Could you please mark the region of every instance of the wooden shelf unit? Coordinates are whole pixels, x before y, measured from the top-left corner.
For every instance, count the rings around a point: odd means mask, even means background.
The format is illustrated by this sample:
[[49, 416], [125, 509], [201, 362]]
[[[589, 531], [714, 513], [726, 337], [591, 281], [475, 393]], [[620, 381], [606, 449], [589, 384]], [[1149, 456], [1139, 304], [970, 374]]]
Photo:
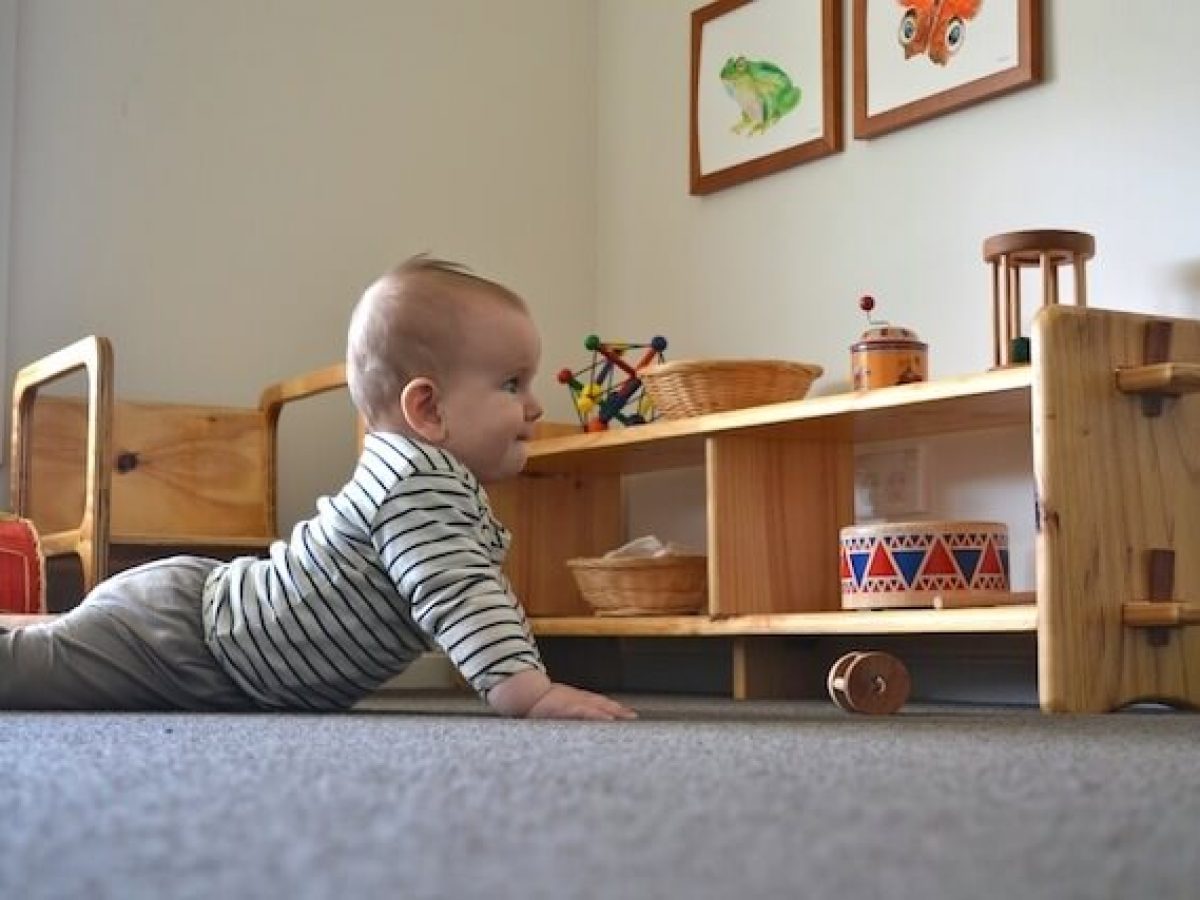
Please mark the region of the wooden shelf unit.
[[[534, 442], [525, 474], [489, 489], [498, 513], [516, 532], [509, 573], [539, 635], [550, 637], [734, 636], [736, 660], [752, 664], [756, 638], [790, 635], [853, 635], [1036, 632], [1040, 703], [1047, 712], [1101, 712], [1144, 699], [1200, 707], [1200, 630], [1192, 613], [1200, 594], [1200, 399], [1193, 394], [1200, 386], [1200, 322], [1077, 307], [1049, 306], [1034, 321], [1032, 365], [865, 392], [836, 395], [593, 434], [573, 434]], [[856, 443], [930, 436], [1005, 426], [1027, 426], [1033, 443], [1039, 506], [1036, 604], [989, 608], [845, 612], [841, 608], [837, 561], [838, 531], [853, 520], [853, 451]], [[622, 478], [630, 474], [701, 465], [705, 469], [709, 591], [706, 614], [687, 617], [604, 618], [594, 617], [579, 595], [563, 562], [570, 557], [599, 555], [623, 541]], [[1155, 548], [1172, 550], [1174, 598], [1152, 597], [1145, 555]], [[1151, 358], [1149, 333], [1169, 333], [1170, 360]], [[1147, 615], [1136, 602], [1172, 599], [1175, 614]], [[750, 696], [759, 678], [735, 677], [735, 695]], [[1146, 394], [1167, 405], [1159, 415], [1148, 410]]]

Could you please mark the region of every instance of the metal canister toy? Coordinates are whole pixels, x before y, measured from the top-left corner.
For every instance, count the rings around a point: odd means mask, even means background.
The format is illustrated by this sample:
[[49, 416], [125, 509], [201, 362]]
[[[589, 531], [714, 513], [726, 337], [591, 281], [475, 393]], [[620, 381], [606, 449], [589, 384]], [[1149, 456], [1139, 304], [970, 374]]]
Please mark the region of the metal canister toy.
[[871, 325], [850, 348], [853, 386], [855, 390], [864, 390], [928, 380], [928, 348], [911, 329], [873, 320], [870, 315], [875, 305], [874, 297], [863, 296], [858, 305], [867, 315]]

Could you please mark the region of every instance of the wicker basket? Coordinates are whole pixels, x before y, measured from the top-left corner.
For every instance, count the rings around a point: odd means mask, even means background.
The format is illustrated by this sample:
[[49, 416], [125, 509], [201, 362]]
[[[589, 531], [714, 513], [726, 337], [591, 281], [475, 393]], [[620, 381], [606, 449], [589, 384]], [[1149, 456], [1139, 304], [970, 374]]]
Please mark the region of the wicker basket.
[[799, 399], [805, 396], [814, 380], [824, 372], [820, 365], [776, 360], [696, 360], [692, 361], [672, 361], [647, 368], [640, 374], [650, 399], [663, 418], [676, 419], [716, 412]]
[[704, 608], [707, 594], [707, 559], [703, 556], [674, 555], [655, 557], [578, 558], [566, 561], [584, 598], [598, 615], [666, 615], [695, 613]]

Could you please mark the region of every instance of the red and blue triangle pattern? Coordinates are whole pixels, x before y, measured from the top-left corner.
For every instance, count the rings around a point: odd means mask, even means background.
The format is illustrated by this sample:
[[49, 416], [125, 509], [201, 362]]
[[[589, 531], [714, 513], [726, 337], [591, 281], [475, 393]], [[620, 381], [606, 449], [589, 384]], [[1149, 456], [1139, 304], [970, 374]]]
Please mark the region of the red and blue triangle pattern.
[[917, 527], [919, 522], [910, 530], [871, 532], [868, 528], [846, 529], [841, 537], [840, 575], [843, 594], [866, 594], [905, 591], [1007, 591], [1009, 583], [1009, 563], [1007, 529], [1000, 525], [990, 527], [949, 531]]

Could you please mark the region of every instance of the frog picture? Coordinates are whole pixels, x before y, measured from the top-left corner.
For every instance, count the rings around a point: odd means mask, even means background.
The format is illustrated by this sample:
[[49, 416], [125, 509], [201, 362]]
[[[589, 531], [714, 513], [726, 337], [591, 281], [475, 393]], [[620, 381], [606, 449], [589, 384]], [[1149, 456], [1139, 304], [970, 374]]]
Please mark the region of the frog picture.
[[769, 61], [748, 59], [744, 56], [729, 57], [721, 70], [720, 79], [728, 93], [741, 109], [741, 118], [732, 128], [733, 133], [749, 136], [761, 134], [798, 106], [801, 99], [801, 90], [780, 67]]

